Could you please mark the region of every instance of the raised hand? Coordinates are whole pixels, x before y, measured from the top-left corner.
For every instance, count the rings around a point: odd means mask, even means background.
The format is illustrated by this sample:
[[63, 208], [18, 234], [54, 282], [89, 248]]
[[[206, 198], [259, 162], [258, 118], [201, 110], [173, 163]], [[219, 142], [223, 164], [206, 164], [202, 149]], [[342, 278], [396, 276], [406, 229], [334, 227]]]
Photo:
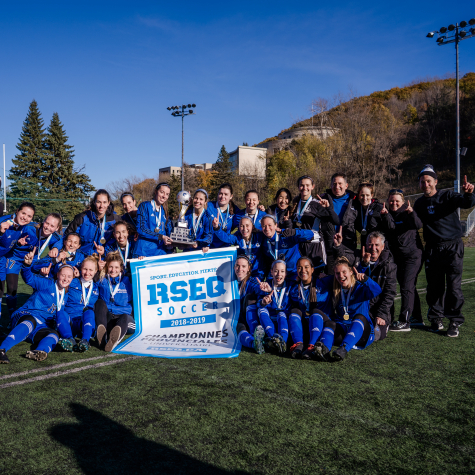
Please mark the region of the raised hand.
[[320, 202], [320, 205], [325, 208], [330, 206], [330, 204], [328, 200], [324, 199], [321, 198], [319, 194], [315, 195]]
[[52, 258], [56, 258], [58, 256], [59, 252], [58, 248], [54, 248], [49, 251], [48, 256]]
[[69, 257], [69, 253], [67, 251], [63, 250], [62, 250], [57, 257], [56, 261], [61, 261]]
[[47, 267], [45, 267], [41, 268], [40, 273], [40, 275], [42, 275], [46, 277], [49, 275], [52, 265], [52, 263], [49, 263], [51, 264]]
[[368, 265], [371, 259], [371, 254], [365, 251], [365, 247], [363, 245], [362, 248], [362, 260], [364, 265]]
[[473, 193], [474, 189], [474, 185], [468, 182], [467, 180], [467, 176], [465, 175], [464, 177], [464, 181], [462, 185], [462, 189], [464, 192], [465, 193]]
[[27, 239], [28, 241], [28, 236], [24, 236], [26, 237], [23, 237], [19, 239], [18, 239], [17, 243], [21, 245], [22, 246], [26, 246], [28, 244]]
[[342, 226], [340, 226], [339, 229], [340, 230], [336, 233], [335, 234], [333, 238], [334, 244], [335, 247], [339, 247], [342, 243], [343, 238], [342, 235]]
[[106, 262], [102, 260], [102, 256], [99, 256], [98, 267], [100, 272], [101, 271], [104, 269]]
[[218, 217], [215, 217], [212, 222], [212, 225], [215, 230], [219, 228], [219, 221]]
[[103, 246], [101, 245], [97, 245], [94, 241], [94, 244], [96, 251], [99, 256], [103, 256], [105, 251]]
[[386, 205], [385, 201], [383, 204], [383, 208], [381, 210], [380, 214], [383, 215], [388, 214], [388, 210], [385, 205]]
[[33, 261], [35, 255], [36, 249], [36, 247], [34, 247], [32, 251], [25, 255], [24, 260], [24, 264], [28, 266], [30, 266]]
[[413, 212], [413, 209], [410, 203], [409, 198], [407, 201], [407, 210], [406, 210], [409, 214]]
[[353, 266], [353, 271], [355, 275], [355, 277], [359, 282], [363, 282], [366, 278], [366, 275], [363, 273], [358, 273], [357, 269], [354, 267]]
[[0, 231], [2, 234], [8, 229], [11, 227], [12, 223], [10, 220], [9, 220], [2, 222], [0, 225]]
[[259, 210], [265, 212], [266, 209], [265, 209], [264, 205], [260, 204], [259, 203], [258, 208]]
[[272, 292], [272, 288], [270, 286], [268, 282], [261, 282], [257, 277], [256, 279], [260, 286], [261, 291], [266, 292]]
[[80, 277], [80, 273], [78, 269], [75, 266], [74, 268], [74, 276], [75, 278], [79, 278]]
[[272, 295], [267, 295], [261, 299], [261, 304], [264, 306], [270, 304], [272, 300]]

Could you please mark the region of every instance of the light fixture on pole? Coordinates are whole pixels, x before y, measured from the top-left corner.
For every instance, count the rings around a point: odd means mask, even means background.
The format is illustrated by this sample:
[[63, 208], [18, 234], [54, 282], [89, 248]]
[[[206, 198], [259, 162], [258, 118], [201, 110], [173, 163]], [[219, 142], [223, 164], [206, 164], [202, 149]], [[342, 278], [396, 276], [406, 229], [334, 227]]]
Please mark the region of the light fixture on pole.
[[[451, 43], [455, 43], [456, 55], [456, 179], [454, 183], [454, 191], [460, 194], [460, 117], [459, 94], [459, 45], [460, 41], [470, 38], [475, 36], [475, 18], [471, 18], [468, 23], [465, 21], [455, 24], [451, 24], [447, 27], [443, 27], [438, 31], [429, 32], [426, 36], [429, 38], [433, 38], [436, 33], [438, 37], [436, 41], [439, 46]], [[468, 24], [472, 27], [468, 32], [462, 28], [467, 28]], [[459, 211], [459, 218], [460, 216], [460, 209]]]
[[182, 117], [182, 157], [181, 178], [181, 184], [182, 192], [184, 189], [184, 118], [185, 116], [194, 114], [194, 110], [191, 108], [195, 108], [197, 106], [194, 104], [190, 104], [186, 105], [178, 106], [173, 106], [167, 107], [167, 111], [174, 111], [170, 114], [175, 117]]

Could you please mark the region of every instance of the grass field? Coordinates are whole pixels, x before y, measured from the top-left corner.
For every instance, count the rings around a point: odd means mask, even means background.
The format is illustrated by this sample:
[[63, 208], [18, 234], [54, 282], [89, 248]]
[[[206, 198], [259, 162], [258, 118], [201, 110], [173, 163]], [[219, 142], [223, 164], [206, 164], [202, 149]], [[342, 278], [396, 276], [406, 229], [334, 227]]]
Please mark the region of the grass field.
[[[453, 339], [421, 329], [402, 334], [395, 334], [363, 351], [352, 351], [345, 362], [331, 364], [301, 361], [243, 351], [237, 359], [173, 360], [119, 356], [108, 356], [94, 348], [82, 355], [54, 351], [43, 364], [27, 360], [23, 356], [30, 345], [23, 342], [8, 353], [12, 364], [0, 366], [0, 474], [186, 474], [190, 473], [369, 474], [475, 474], [475, 283], [464, 284], [466, 322], [458, 339]], [[475, 278], [475, 248], [466, 248], [464, 279]], [[22, 284], [20, 291], [23, 300], [27, 297], [29, 288]], [[425, 288], [424, 270], [417, 287]]]

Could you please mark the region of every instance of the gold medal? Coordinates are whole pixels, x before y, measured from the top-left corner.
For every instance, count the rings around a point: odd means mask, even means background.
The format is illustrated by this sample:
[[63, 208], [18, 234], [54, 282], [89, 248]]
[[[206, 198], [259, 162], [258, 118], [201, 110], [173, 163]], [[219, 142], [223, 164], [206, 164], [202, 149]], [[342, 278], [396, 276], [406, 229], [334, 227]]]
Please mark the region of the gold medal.
[[348, 313], [345, 313], [343, 317], [345, 321], [348, 320], [350, 319], [348, 318], [350, 318]]
[[302, 224], [301, 222], [297, 222], [296, 225], [298, 228], [301, 228]]
[[361, 235], [365, 236], [367, 233], [366, 229], [362, 229], [361, 234]]
[[100, 240], [100, 244], [102, 245], [106, 243], [106, 239], [105, 238], [101, 238]]

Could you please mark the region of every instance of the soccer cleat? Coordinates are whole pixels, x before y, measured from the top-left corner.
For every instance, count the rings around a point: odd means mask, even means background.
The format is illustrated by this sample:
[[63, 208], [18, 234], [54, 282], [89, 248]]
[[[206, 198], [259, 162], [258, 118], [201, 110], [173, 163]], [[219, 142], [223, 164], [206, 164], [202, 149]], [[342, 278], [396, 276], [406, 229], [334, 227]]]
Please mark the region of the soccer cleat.
[[31, 351], [27, 351], [26, 354], [26, 358], [38, 361], [43, 361], [47, 358], [48, 354], [47, 352], [39, 350], [35, 350]]
[[104, 350], [107, 352], [111, 352], [117, 345], [120, 339], [121, 334], [121, 330], [120, 326], [116, 326], [111, 330], [109, 338], [105, 346]]
[[105, 342], [106, 330], [105, 326], [101, 324], [99, 324], [96, 331], [96, 339], [99, 347], [101, 347], [103, 346]]
[[10, 362], [10, 361], [6, 353], [6, 350], [2, 349], [0, 349], [0, 364], [9, 364]]
[[410, 322], [409, 322], [411, 326], [425, 326], [425, 324], [423, 320], [415, 317], [410, 316]]
[[460, 324], [451, 322], [446, 333], [447, 336], [450, 337], [458, 337], [459, 335], [459, 330]]
[[258, 354], [262, 354], [265, 353], [264, 342], [263, 344], [265, 333], [263, 327], [259, 324], [254, 331], [253, 335], [254, 339], [253, 345], [255, 350]]
[[67, 339], [62, 339], [60, 340], [60, 344], [63, 350], [68, 352], [72, 352], [75, 346], [76, 346], [76, 342], [74, 338], [65, 338]]
[[81, 339], [77, 345], [75, 347], [75, 351], [82, 352], [89, 350], [90, 346], [88, 341], [84, 339]]
[[292, 345], [290, 349], [292, 359], [299, 359], [302, 357], [303, 347], [303, 342], [298, 342], [293, 345]]
[[280, 355], [284, 354], [285, 353], [287, 348], [285, 342], [280, 334], [276, 333], [275, 333], [272, 338], [272, 342], [274, 347]]
[[345, 345], [340, 346], [340, 347], [333, 351], [332, 355], [334, 360], [336, 361], [340, 361], [344, 360], [348, 352], [346, 349]]
[[395, 324], [390, 326], [389, 329], [390, 331], [399, 332], [407, 332], [411, 331], [410, 324], [411, 323], [406, 322], [402, 322], [398, 321], [400, 322], [395, 322]]
[[435, 332], [442, 331], [444, 328], [442, 321], [442, 318], [439, 318], [431, 320], [431, 326], [430, 331]]
[[330, 350], [328, 350], [326, 346], [321, 342], [317, 342], [314, 347], [313, 353], [318, 361], [329, 361], [329, 356]]
[[302, 353], [302, 359], [309, 360], [313, 359], [314, 357], [314, 345], [310, 344], [309, 344], [308, 348]]

